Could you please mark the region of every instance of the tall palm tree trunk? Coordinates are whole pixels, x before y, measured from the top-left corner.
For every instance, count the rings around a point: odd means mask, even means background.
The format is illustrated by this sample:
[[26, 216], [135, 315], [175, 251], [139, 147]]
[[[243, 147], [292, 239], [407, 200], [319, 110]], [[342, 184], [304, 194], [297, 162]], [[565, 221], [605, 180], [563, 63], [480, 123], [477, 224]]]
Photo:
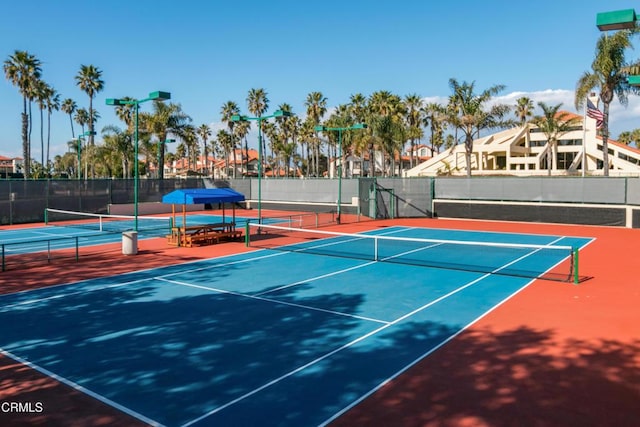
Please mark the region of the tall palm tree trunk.
[[28, 129], [29, 125], [28, 125], [27, 102], [25, 96], [23, 99], [22, 126], [22, 131], [23, 153], [23, 170], [24, 180], [28, 179], [30, 172], [29, 150]]

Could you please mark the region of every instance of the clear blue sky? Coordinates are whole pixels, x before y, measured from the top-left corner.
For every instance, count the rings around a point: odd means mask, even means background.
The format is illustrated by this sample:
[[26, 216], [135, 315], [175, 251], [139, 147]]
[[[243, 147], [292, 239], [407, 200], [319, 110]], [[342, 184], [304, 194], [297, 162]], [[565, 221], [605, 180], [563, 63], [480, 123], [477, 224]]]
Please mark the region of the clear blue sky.
[[[306, 95], [313, 91], [322, 91], [330, 106], [348, 102], [350, 94], [388, 90], [401, 96], [414, 93], [424, 97], [445, 97], [449, 95], [448, 78], [475, 82], [479, 90], [495, 84], [506, 84], [504, 95], [511, 98], [522, 92], [540, 100], [564, 102], [564, 108], [574, 112], [572, 92], [580, 75], [590, 66], [599, 32], [594, 23], [598, 12], [637, 7], [634, 2], [613, 0], [540, 0], [533, 2], [506, 0], [469, 0], [447, 1], [409, 0], [395, 2], [371, 0], [283, 1], [221, 1], [113, 0], [102, 2], [89, 0], [26, 0], [4, 3], [0, 20], [0, 54], [4, 62], [15, 50], [26, 50], [43, 62], [43, 78], [65, 98], [73, 98], [80, 107], [88, 107], [88, 97], [76, 87], [74, 77], [82, 64], [92, 64], [102, 70], [106, 88], [93, 101], [101, 116], [97, 130], [108, 124], [121, 125], [104, 99], [111, 97], [145, 98], [149, 92], [157, 90], [171, 91], [173, 102], [180, 103], [195, 125], [220, 123], [220, 106], [232, 99], [246, 112], [246, 93], [253, 87], [267, 90], [271, 112], [283, 101], [292, 105], [295, 113], [303, 114]], [[21, 156], [20, 115], [22, 106], [20, 94], [4, 77], [0, 83], [0, 155]], [[627, 110], [613, 108], [611, 122], [613, 133], [640, 127], [640, 103], [633, 97]], [[52, 118], [52, 155], [64, 153], [71, 133], [68, 117], [58, 111]], [[31, 156], [40, 160], [37, 114]], [[631, 52], [629, 58], [640, 58], [639, 52]]]

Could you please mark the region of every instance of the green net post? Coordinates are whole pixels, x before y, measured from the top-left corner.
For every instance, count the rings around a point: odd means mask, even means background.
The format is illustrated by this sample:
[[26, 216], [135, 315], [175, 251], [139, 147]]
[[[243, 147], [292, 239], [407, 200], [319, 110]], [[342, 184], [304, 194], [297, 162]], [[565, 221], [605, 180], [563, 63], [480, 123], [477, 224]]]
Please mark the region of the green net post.
[[45, 207], [44, 212], [44, 219], [45, 225], [48, 225], [48, 211]]
[[245, 246], [248, 247], [249, 247], [249, 241], [250, 243], [249, 234], [250, 227], [249, 224], [250, 220], [247, 220], [245, 224]]
[[574, 277], [573, 280], [574, 284], [579, 284], [579, 249], [577, 248], [573, 248], [573, 256], [574, 260], [573, 265], [574, 270], [573, 273]]

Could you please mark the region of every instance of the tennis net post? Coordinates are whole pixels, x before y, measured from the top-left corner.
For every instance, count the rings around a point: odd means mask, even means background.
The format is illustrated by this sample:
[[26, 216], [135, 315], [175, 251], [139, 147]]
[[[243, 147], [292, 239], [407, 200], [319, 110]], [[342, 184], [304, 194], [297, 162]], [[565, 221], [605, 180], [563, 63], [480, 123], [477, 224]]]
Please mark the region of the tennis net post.
[[578, 284], [580, 283], [579, 268], [579, 248], [575, 246], [572, 250], [573, 256], [573, 283], [577, 285]]

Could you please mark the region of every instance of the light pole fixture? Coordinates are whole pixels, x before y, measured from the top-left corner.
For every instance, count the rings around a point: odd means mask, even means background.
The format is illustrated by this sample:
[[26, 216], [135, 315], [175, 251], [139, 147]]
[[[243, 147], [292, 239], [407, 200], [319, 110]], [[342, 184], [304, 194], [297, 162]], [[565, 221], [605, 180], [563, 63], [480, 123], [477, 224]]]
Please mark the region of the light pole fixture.
[[81, 149], [82, 140], [85, 136], [96, 135], [96, 132], [92, 131], [87, 131], [78, 136], [77, 147], [77, 169], [78, 167], [77, 175], [77, 179], [80, 180], [81, 178], [81, 161], [82, 147]]
[[258, 198], [258, 222], [262, 224], [261, 203], [262, 199], [261, 192], [262, 168], [262, 141], [261, 124], [263, 120], [276, 117], [289, 117], [293, 115], [290, 111], [276, 110], [273, 114], [265, 116], [255, 117], [250, 117], [243, 115], [236, 114], [232, 115], [231, 120], [235, 122], [249, 121], [253, 120], [258, 122]]
[[336, 221], [339, 225], [341, 221], [341, 203], [342, 181], [342, 132], [347, 130], [366, 129], [368, 124], [361, 123], [357, 123], [353, 125], [346, 127], [328, 127], [319, 125], [314, 127], [314, 130], [319, 132], [336, 131], [338, 132], [338, 145], [339, 149], [338, 156], [339, 160], [337, 172], [338, 174], [338, 190], [337, 213]]
[[153, 100], [163, 101], [171, 99], [171, 96], [169, 92], [159, 91], [151, 92], [148, 97], [140, 100], [132, 99], [124, 99], [110, 98], [106, 99], [106, 105], [117, 106], [130, 105], [134, 106], [135, 125], [134, 136], [134, 219], [134, 230], [138, 232], [138, 184], [139, 178], [138, 155], [138, 139], [139, 117], [139, 105], [142, 103]]
[[624, 10], [612, 11], [599, 13], [597, 14], [596, 25], [600, 31], [618, 30], [631, 29], [635, 27], [636, 17], [635, 9], [626, 9]]
[[[597, 14], [596, 25], [600, 31], [619, 30], [624, 30], [636, 28], [637, 17], [634, 9], [626, 9], [624, 10], [612, 11], [599, 13]], [[636, 75], [628, 76], [628, 83], [632, 86], [640, 86], [640, 76]]]

